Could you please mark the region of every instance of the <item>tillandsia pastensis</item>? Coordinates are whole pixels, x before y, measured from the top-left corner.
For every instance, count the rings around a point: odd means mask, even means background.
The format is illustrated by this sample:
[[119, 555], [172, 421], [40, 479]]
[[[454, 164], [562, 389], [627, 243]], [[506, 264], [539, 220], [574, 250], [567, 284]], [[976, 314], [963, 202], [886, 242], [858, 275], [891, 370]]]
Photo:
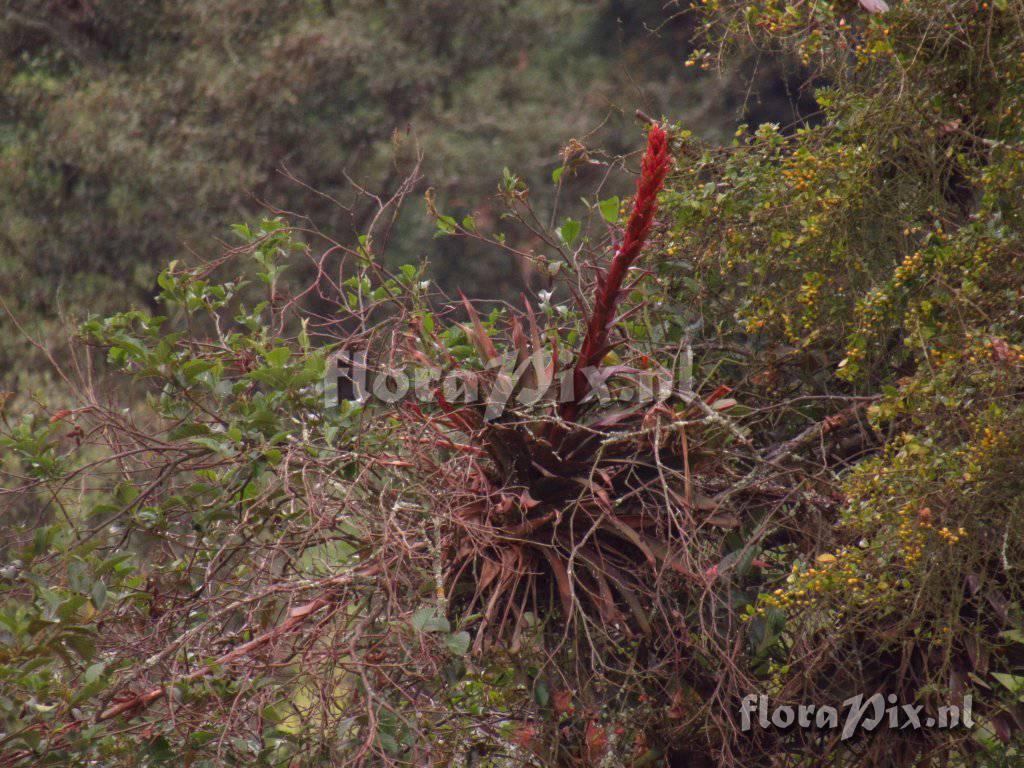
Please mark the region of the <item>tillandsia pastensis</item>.
[[[527, 300], [523, 313], [511, 315], [504, 334], [463, 296], [462, 306], [470, 321], [462, 329], [487, 371], [460, 369], [477, 383], [495, 383], [494, 363], [510, 356], [523, 376], [506, 386], [533, 389], [539, 396], [511, 402], [499, 413], [478, 401], [455, 403], [436, 390], [437, 410], [408, 407], [402, 412], [419, 433], [431, 435], [438, 450], [419, 453], [420, 485], [442, 489], [428, 504], [439, 533], [438, 594], [454, 622], [473, 633], [472, 650], [506, 649], [515, 653], [542, 645], [545, 658], [559, 657], [561, 685], [594, 702], [656, 690], [669, 707], [670, 728], [683, 732], [682, 722], [713, 702], [716, 685], [708, 659], [734, 657], [739, 613], [757, 595], [761, 579], [760, 538], [773, 528], [759, 526], [781, 510], [833, 501], [789, 494], [784, 487], [755, 482], [759, 458], [745, 431], [728, 413], [734, 404], [724, 383], [696, 393], [672, 386], [667, 397], [623, 401], [601, 396], [618, 385], [635, 387], [647, 361], [631, 337], [632, 318], [645, 308], [640, 282], [649, 272], [634, 269], [644, 256], [659, 259], [655, 230], [658, 196], [673, 165], [668, 131], [655, 124], [650, 129], [631, 208], [606, 266], [595, 269], [592, 290], [579, 292], [579, 314], [570, 334], [545, 326]], [[568, 393], [553, 384], [559, 357], [567, 361]], [[684, 718], [678, 680], [699, 697]], [[802, 536], [790, 519], [787, 535]], [[738, 677], [750, 674], [749, 668], [737, 666]]]
[[[502, 636], [517, 648], [527, 614], [547, 616], [555, 612], [563, 622], [594, 621], [619, 636], [652, 636], [652, 626], [673, 611], [662, 598], [665, 584], [676, 583], [675, 597], [688, 589], [701, 593], [721, 554], [687, 546], [693, 535], [707, 527], [728, 532], [740, 523], [730, 504], [751, 504], [749, 496], [724, 502], [711, 498], [723, 485], [738, 430], [719, 413], [731, 404], [724, 386], [699, 399], [611, 404], [595, 396], [594, 371], [628, 380], [640, 368], [606, 363], [609, 353], [622, 342], [611, 337], [621, 318], [623, 297], [635, 287], [629, 272], [643, 254], [655, 221], [657, 199], [673, 163], [667, 130], [654, 124], [649, 131], [633, 203], [619, 242], [606, 268], [598, 269], [591, 305], [581, 307], [581, 340], [577, 351], [552, 348], [559, 335], [544, 333], [528, 302], [525, 315], [511, 317], [507, 342], [517, 366], [541, 352], [547, 366], [530, 383], [550, 378], [559, 354], [571, 359], [569, 396], [541, 397], [495, 416], [482, 403], [452, 404], [437, 390], [440, 420], [461, 439], [434, 431], [455, 459], [429, 463], [438, 487], [446, 488], [447, 528], [444, 587], [452, 605], [466, 615], [478, 612], [475, 647], [481, 649], [489, 637]], [[502, 357], [502, 339], [491, 337], [471, 302], [462, 298], [470, 323], [464, 329], [485, 364]], [[431, 418], [416, 406], [404, 412], [414, 420]]]

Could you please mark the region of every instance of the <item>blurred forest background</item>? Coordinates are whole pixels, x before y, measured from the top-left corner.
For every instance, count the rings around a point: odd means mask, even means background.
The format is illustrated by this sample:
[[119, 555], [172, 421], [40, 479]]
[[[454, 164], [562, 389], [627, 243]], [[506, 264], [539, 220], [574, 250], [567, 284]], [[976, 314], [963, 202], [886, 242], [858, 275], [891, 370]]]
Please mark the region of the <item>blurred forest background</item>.
[[[133, 2], [122, 0], [9, 0], [0, 21], [0, 297], [37, 338], [54, 338], [65, 321], [153, 300], [157, 270], [170, 260], [212, 256], [221, 251], [228, 223], [248, 220], [266, 208], [298, 213], [327, 235], [351, 244], [374, 213], [374, 202], [362, 192], [391, 193], [410, 168], [418, 150], [423, 156], [421, 192], [432, 186], [440, 208], [459, 217], [472, 211], [483, 224], [500, 213], [493, 199], [501, 167], [509, 167], [527, 182], [539, 210], [548, 208], [557, 189], [550, 178], [571, 138], [589, 149], [563, 181], [562, 201], [573, 201], [609, 172], [603, 161], [635, 148], [641, 135], [634, 110], [674, 117], [712, 142], [728, 138], [740, 121], [796, 123], [802, 82], [798, 69], [748, 56], [733, 56], [729, 70], [710, 74], [684, 64], [693, 47], [694, 19], [664, 0], [297, 0]], [[434, 278], [447, 290], [515, 296], [530, 282], [529, 267], [467, 239], [433, 239], [437, 228], [420, 204], [405, 207], [387, 250], [395, 264], [428, 256]], [[44, 364], [30, 357], [7, 317], [0, 317], [0, 375], [9, 383], [39, 376]]]

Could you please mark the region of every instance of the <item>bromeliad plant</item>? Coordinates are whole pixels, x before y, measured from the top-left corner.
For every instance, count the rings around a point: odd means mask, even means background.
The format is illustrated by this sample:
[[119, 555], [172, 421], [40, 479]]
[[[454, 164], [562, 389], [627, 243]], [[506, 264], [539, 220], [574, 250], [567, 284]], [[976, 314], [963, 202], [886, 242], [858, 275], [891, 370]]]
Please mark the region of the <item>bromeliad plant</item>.
[[[583, 309], [586, 332], [566, 381], [570, 391], [558, 390], [553, 381], [560, 348], [545, 349], [544, 338], [558, 338], [540, 330], [528, 304], [529, 337], [518, 318], [512, 319], [511, 344], [518, 373], [527, 366], [528, 382], [511, 382], [510, 396], [528, 387], [548, 391], [527, 409], [517, 409], [509, 396], [510, 411], [488, 419], [487, 404], [456, 409], [440, 398], [444, 422], [467, 435], [469, 460], [442, 468], [447, 487], [459, 489], [448, 504], [453, 525], [444, 586], [471, 612], [479, 608], [478, 649], [489, 631], [511, 639], [515, 648], [528, 614], [549, 616], [551, 598], [556, 594], [563, 621], [572, 621], [578, 607], [585, 606], [605, 625], [650, 632], [649, 595], [637, 575], [642, 566], [652, 571], [667, 567], [687, 575], [687, 568], [666, 542], [678, 524], [665, 515], [644, 514], [642, 500], [654, 481], [654, 455], [637, 456], [637, 443], [656, 435], [657, 425], [641, 430], [644, 419], [674, 421], [676, 413], [650, 414], [650, 402], [601, 412], [597, 398], [590, 398], [592, 376], [615, 345], [610, 341], [630, 267], [638, 258], [653, 224], [657, 197], [671, 164], [666, 133], [657, 125], [651, 129], [633, 207], [622, 240], [607, 269], [599, 271], [593, 305]], [[486, 366], [500, 361], [503, 354], [494, 344], [472, 306], [466, 302], [474, 339]], [[668, 508], [692, 506], [681, 493]], [[613, 372], [625, 377], [639, 372], [620, 365]], [[617, 506], [621, 497], [635, 496], [634, 504]]]
[[[456, 404], [438, 387], [435, 408], [406, 407], [402, 412], [408, 426], [427, 438], [431, 450], [413, 455], [423, 487], [440, 488], [425, 503], [439, 522], [441, 551], [436, 572], [438, 597], [450, 615], [473, 633], [473, 650], [539, 651], [543, 678], [563, 696], [553, 721], [551, 764], [584, 764], [598, 754], [614, 759], [655, 753], [655, 740], [676, 746], [688, 739], [702, 738], [729, 752], [728, 719], [720, 721], [721, 732], [707, 728], [751, 682], [757, 668], [767, 663], [781, 632], [781, 611], [758, 614], [751, 625], [752, 653], [735, 643], [742, 617], [759, 592], [761, 539], [785, 521], [784, 541], [800, 540], [800, 527], [835, 502], [812, 492], [795, 496], [770, 480], [746, 430], [727, 416], [735, 405], [724, 385], [698, 396], [684, 379], [651, 400], [623, 399], [615, 394], [640, 392], [651, 361], [640, 341], [618, 333], [629, 318], [652, 310], [636, 287], [647, 272], [636, 269], [654, 228], [658, 194], [672, 165], [667, 132], [655, 125], [650, 131], [635, 195], [621, 239], [606, 267], [594, 267], [593, 301], [580, 300], [575, 325], [542, 327], [531, 305], [506, 319], [504, 335], [494, 314], [486, 322], [470, 302], [462, 301], [469, 323], [460, 330], [477, 354], [475, 364], [455, 359], [446, 348], [443, 334], [417, 327], [414, 355], [426, 366], [455, 365], [470, 391], [499, 392], [499, 396]], [[660, 723], [654, 731], [633, 727], [627, 739], [634, 747], [596, 750], [595, 714], [614, 703], [624, 711], [653, 707], [646, 724]], [[566, 696], [588, 713], [568, 727]], [[683, 360], [693, 354], [682, 336]], [[559, 360], [571, 360], [559, 377]]]
[[[508, 343], [495, 343], [471, 303], [464, 302], [472, 326], [467, 329], [483, 367], [494, 369], [511, 356], [518, 382], [505, 375], [469, 374], [498, 397], [457, 408], [438, 392], [439, 414], [433, 418], [414, 408], [413, 418], [436, 419], [464, 437], [456, 450], [466, 458], [438, 465], [443, 487], [451, 489], [450, 499], [434, 501], [450, 511], [451, 533], [445, 558], [445, 590], [470, 614], [479, 609], [476, 648], [480, 648], [489, 632], [511, 639], [514, 648], [530, 616], [549, 616], [550, 600], [557, 595], [564, 621], [572, 621], [578, 607], [585, 606], [606, 625], [650, 628], [646, 609], [642, 609], [635, 577], [640, 560], [655, 568], [672, 562], [656, 517], [646, 519], [635, 509], [614, 509], [614, 500], [644, 485], [638, 466], [627, 460], [642, 433], [626, 437], [621, 433], [640, 428], [647, 404], [602, 412], [596, 399], [586, 399], [592, 387], [586, 373], [597, 369], [613, 346], [609, 341], [629, 269], [638, 257], [652, 226], [657, 196], [670, 166], [667, 135], [656, 126], [650, 132], [635, 201], [623, 239], [607, 269], [599, 271], [593, 306], [581, 308], [586, 332], [568, 375], [561, 377], [568, 389], [559, 389], [554, 379], [560, 356], [574, 352], [560, 347], [558, 329], [541, 329], [529, 303], [524, 317], [512, 316]], [[527, 391], [533, 396], [524, 408], [516, 396]], [[626, 377], [635, 372], [620, 364], [614, 372]]]
[[[515, 649], [529, 620], [557, 615], [559, 626], [594, 622], [620, 636], [649, 636], [663, 606], [656, 606], [654, 584], [658, 578], [703, 585], [702, 570], [684, 545], [684, 531], [697, 530], [714, 505], [694, 483], [693, 471], [709, 472], [718, 461], [707, 444], [722, 437], [721, 424], [707, 418], [708, 403], [667, 399], [625, 404], [616, 398], [612, 407], [594, 395], [592, 383], [613, 377], [636, 393], [643, 370], [622, 364], [601, 367], [622, 340], [612, 340], [623, 297], [629, 292], [630, 270], [640, 256], [654, 223], [658, 195], [671, 165], [667, 133], [656, 125], [650, 131], [635, 198], [622, 239], [606, 269], [598, 269], [593, 302], [580, 308], [583, 337], [578, 350], [560, 348], [558, 329], [541, 329], [529, 304], [524, 318], [511, 317], [509, 341], [500, 349], [470, 303], [464, 304], [472, 325], [467, 330], [485, 368], [511, 357], [520, 381], [480, 373], [484, 390], [503, 387], [504, 412], [495, 417], [494, 400], [457, 408], [439, 395], [440, 412], [434, 417], [413, 409], [414, 418], [435, 419], [464, 436], [456, 451], [461, 458], [437, 465], [439, 486], [448, 489], [448, 497], [432, 500], [438, 509], [448, 509], [444, 589], [467, 615], [478, 611], [475, 646], [480, 649], [490, 633], [510, 641]], [[573, 357], [570, 370], [555, 382], [560, 355]], [[526, 390], [539, 394], [522, 407], [516, 395]]]

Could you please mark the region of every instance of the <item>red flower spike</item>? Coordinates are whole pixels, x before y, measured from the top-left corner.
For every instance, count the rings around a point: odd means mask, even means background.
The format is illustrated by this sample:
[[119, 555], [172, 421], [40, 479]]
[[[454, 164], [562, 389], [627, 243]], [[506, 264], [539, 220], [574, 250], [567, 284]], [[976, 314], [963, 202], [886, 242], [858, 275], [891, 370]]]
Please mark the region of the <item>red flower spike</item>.
[[643, 159], [633, 208], [626, 227], [623, 240], [606, 273], [599, 275], [594, 308], [587, 325], [586, 333], [573, 374], [573, 399], [563, 406], [562, 417], [572, 421], [577, 414], [579, 403], [587, 394], [589, 387], [584, 370], [601, 362], [609, 348], [608, 337], [616, 316], [616, 309], [623, 292], [623, 283], [630, 267], [637, 260], [651, 228], [657, 208], [657, 196], [663, 186], [672, 162], [669, 152], [667, 134], [660, 126], [654, 125], [649, 132], [647, 149]]

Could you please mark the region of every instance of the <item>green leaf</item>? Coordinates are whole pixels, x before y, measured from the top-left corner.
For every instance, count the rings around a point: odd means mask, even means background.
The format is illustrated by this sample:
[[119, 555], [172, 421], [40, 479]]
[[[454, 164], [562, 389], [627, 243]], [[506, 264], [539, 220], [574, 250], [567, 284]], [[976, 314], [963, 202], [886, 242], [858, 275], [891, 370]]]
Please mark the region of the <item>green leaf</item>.
[[90, 593], [92, 601], [97, 610], [102, 609], [106, 602], [107, 598], [107, 591], [105, 583], [101, 580], [97, 580], [93, 585]]
[[233, 447], [225, 440], [212, 437], [193, 437], [188, 441], [205, 448], [212, 452], [227, 455], [233, 455], [234, 451]]
[[286, 347], [278, 347], [267, 353], [265, 357], [267, 363], [275, 367], [282, 367], [287, 364], [291, 356], [291, 350]]
[[450, 624], [446, 618], [437, 614], [436, 608], [427, 606], [417, 610], [410, 619], [410, 623], [415, 631], [425, 633], [430, 633], [441, 632], [446, 633], [450, 632]]
[[1024, 676], [993, 672], [992, 676], [1012, 693], [1016, 693], [1024, 691]]
[[77, 655], [85, 661], [91, 660], [95, 655], [96, 650], [95, 645], [92, 639], [86, 635], [81, 634], [70, 633], [64, 636], [64, 643], [77, 653]]
[[397, 754], [402, 750], [397, 740], [390, 734], [383, 732], [378, 732], [377, 739], [380, 746], [384, 751], [392, 755]]
[[[218, 737], [218, 733], [213, 731], [195, 731], [189, 735], [189, 741], [192, 746], [198, 748], [203, 746], [211, 742]], [[264, 713], [268, 708], [265, 708]]]
[[457, 230], [457, 223], [454, 217], [447, 215], [439, 215], [436, 221], [438, 231], [437, 235], [449, 235], [454, 234]]
[[168, 431], [167, 439], [172, 441], [177, 440], [200, 436], [208, 436], [211, 432], [207, 425], [199, 423], [184, 423]]
[[100, 678], [105, 670], [105, 663], [101, 662], [97, 662], [89, 666], [86, 670], [84, 676], [85, 683], [91, 683]]
[[114, 493], [116, 499], [122, 504], [127, 505], [134, 501], [140, 494], [138, 487], [125, 481], [117, 486]]
[[609, 223], [615, 223], [619, 217], [620, 199], [617, 195], [599, 202], [598, 206], [602, 217]]
[[579, 237], [581, 230], [581, 226], [580, 222], [570, 218], [566, 219], [558, 231], [560, 237], [566, 245], [571, 247]]
[[550, 699], [549, 690], [545, 681], [538, 679], [535, 684], [534, 691], [534, 698], [537, 704], [541, 706], [546, 706]]
[[95, 567], [95, 571], [97, 575], [102, 575], [110, 572], [121, 573], [132, 568], [132, 561], [135, 556], [133, 552], [119, 552], [111, 556]]
[[565, 165], [555, 169], [552, 174], [552, 180], [555, 185], [558, 185], [563, 174], [565, 170]]
[[445, 640], [445, 645], [455, 656], [462, 656], [466, 654], [469, 648], [471, 640], [469, 632], [461, 631], [450, 635]]
[[199, 375], [214, 368], [217, 363], [207, 360], [191, 360], [182, 365], [182, 373], [188, 382], [194, 382]]
[[502, 169], [502, 182], [506, 191], [511, 192], [515, 191], [518, 186], [520, 181], [518, 177], [510, 171], [510, 170], [507, 166]]
[[1024, 644], [1024, 631], [1016, 629], [1001, 631], [998, 636], [1020, 644]]

